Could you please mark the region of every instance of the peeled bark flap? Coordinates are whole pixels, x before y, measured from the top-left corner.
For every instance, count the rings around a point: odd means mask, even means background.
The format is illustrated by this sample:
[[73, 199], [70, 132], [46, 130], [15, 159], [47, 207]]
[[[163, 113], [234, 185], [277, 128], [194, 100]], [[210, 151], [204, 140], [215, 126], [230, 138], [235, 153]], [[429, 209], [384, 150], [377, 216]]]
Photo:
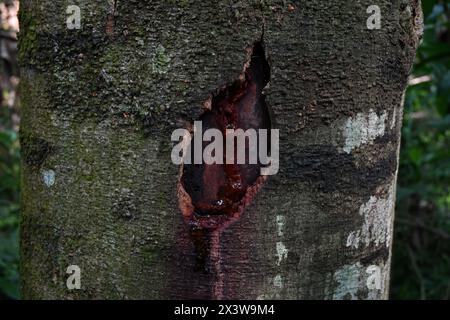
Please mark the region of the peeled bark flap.
[[[370, 1], [229, 1], [156, 0], [152, 1], [75, 1], [81, 10], [81, 29], [67, 30], [66, 1], [40, 1], [22, 0], [20, 11], [20, 43], [22, 120], [21, 139], [23, 154], [21, 249], [22, 292], [24, 298], [37, 299], [125, 298], [292, 299], [387, 299], [394, 197], [402, 112], [402, 98], [420, 36], [421, 14], [418, 0]], [[204, 111], [202, 104], [219, 88], [232, 84], [241, 74], [252, 47], [258, 40], [263, 42], [265, 58], [270, 66], [270, 81], [263, 91], [265, 102], [271, 110], [272, 127], [280, 130], [280, 172], [268, 179], [239, 218], [218, 234], [192, 230], [184, 220], [178, 204], [179, 167], [171, 163], [171, 132], [200, 118]], [[81, 271], [81, 290], [69, 290], [66, 285], [69, 265], [78, 265]], [[375, 3], [381, 9], [381, 29], [367, 29], [367, 8]]]

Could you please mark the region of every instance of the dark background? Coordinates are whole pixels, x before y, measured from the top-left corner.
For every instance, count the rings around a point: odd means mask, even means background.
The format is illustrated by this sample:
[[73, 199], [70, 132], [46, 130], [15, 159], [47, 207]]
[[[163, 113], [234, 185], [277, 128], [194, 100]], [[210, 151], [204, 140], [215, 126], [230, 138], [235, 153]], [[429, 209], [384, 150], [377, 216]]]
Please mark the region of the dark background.
[[[422, 0], [425, 22], [424, 39], [419, 49], [414, 69], [406, 95], [398, 182], [391, 290], [391, 299], [450, 299], [450, 291], [450, 135], [450, 1]], [[19, 299], [19, 238], [18, 234], [20, 186], [20, 148], [18, 138], [18, 131], [20, 119], [19, 80], [17, 61], [16, 34], [18, 30], [17, 15], [18, 1], [8, 0], [0, 0], [0, 181], [0, 299]]]

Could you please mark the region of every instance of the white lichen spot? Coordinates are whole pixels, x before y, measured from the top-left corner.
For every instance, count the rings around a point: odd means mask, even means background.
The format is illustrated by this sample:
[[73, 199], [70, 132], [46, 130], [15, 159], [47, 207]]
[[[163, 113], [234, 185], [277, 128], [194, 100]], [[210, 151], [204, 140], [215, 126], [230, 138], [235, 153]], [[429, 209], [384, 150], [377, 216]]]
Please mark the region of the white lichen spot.
[[288, 254], [288, 250], [284, 244], [281, 241], [276, 243], [276, 247], [277, 255], [278, 259], [277, 264], [280, 265], [282, 261], [286, 259]]
[[360, 239], [360, 235], [361, 231], [360, 230], [356, 231], [351, 231], [347, 238], [346, 245], [347, 247], [351, 247], [357, 249], [359, 246]]
[[284, 234], [285, 220], [285, 216], [281, 215], [277, 215], [276, 219], [277, 227], [277, 233], [279, 237], [282, 237]]
[[[281, 215], [276, 215], [276, 222], [277, 236], [279, 240], [276, 244], [277, 265], [279, 268], [283, 260], [287, 259], [288, 254], [288, 250], [285, 245], [282, 241], [283, 235], [284, 237], [284, 232], [286, 220], [285, 216]], [[272, 282], [270, 286], [270, 293], [269, 295], [270, 299], [276, 299], [280, 297], [280, 292], [283, 288], [283, 279], [281, 274], [277, 274], [273, 279], [269, 277], [270, 281]]]
[[352, 265], [345, 265], [339, 269], [334, 273], [333, 278], [338, 284], [333, 294], [333, 300], [343, 300], [345, 299], [356, 300], [358, 291], [360, 288], [362, 279], [361, 270], [362, 266], [359, 262]]
[[282, 276], [279, 274], [275, 276], [273, 283], [275, 287], [279, 288], [283, 288], [283, 283]]
[[381, 297], [386, 298], [385, 295], [388, 288], [387, 284], [389, 283], [390, 265], [390, 258], [388, 261], [383, 264], [379, 265], [371, 265], [366, 268], [366, 273], [368, 276], [366, 282], [367, 289], [369, 289], [367, 299], [371, 300], [378, 299]]
[[343, 133], [345, 140], [345, 144], [342, 150], [349, 154], [353, 149], [358, 147], [364, 144], [373, 142], [376, 138], [383, 135], [385, 131], [385, 123], [387, 116], [386, 112], [384, 112], [379, 116], [372, 109], [368, 114], [358, 113], [355, 117], [351, 117], [347, 119], [344, 129]]
[[54, 185], [55, 181], [55, 173], [54, 171], [50, 169], [51, 170], [44, 170], [42, 173], [42, 177], [44, 184], [48, 187], [50, 187]]
[[378, 198], [374, 196], [371, 196], [367, 203], [364, 204], [360, 207], [359, 214], [364, 217], [364, 223], [361, 232], [361, 238], [368, 247], [372, 242], [377, 246], [384, 243], [388, 247], [390, 247], [392, 219], [392, 212], [394, 204], [393, 194], [393, 190], [390, 190], [388, 198]]
[[388, 198], [379, 198], [375, 196], [371, 196], [367, 202], [360, 207], [359, 213], [364, 219], [363, 225], [361, 230], [353, 231], [347, 236], [346, 245], [347, 247], [358, 248], [361, 242], [366, 246], [373, 244], [377, 246], [384, 244], [389, 247], [391, 242], [392, 220], [392, 215], [394, 204], [394, 189], [391, 187], [388, 192]]
[[366, 281], [366, 285], [369, 290], [381, 290], [382, 285], [381, 280], [382, 282], [381, 275], [381, 269], [379, 266], [375, 265], [371, 265], [366, 269], [366, 273], [369, 275]]
[[382, 298], [387, 279], [386, 275], [389, 271], [377, 265], [372, 265], [365, 267], [359, 262], [351, 265], [344, 265], [333, 274], [333, 280], [337, 282], [337, 286], [334, 291], [333, 295], [333, 299], [337, 300], [350, 299], [348, 300], [365, 299], [377, 299]]

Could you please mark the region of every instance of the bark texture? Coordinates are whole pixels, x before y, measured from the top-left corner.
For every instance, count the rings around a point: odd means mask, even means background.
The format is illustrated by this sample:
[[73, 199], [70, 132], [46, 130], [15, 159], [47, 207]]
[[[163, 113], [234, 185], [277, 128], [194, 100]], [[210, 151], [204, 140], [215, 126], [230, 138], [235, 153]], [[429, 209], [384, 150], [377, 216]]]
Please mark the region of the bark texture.
[[[123, 298], [344, 299], [387, 299], [396, 177], [402, 115], [402, 98], [420, 35], [421, 16], [419, 0], [295, 1], [199, 1], [181, 0], [79, 1], [22, 0], [20, 12], [20, 44], [22, 111], [21, 143], [23, 152], [21, 262], [23, 297], [34, 299]], [[171, 132], [199, 118], [203, 104], [214, 91], [236, 80], [249, 60], [248, 51], [261, 38], [270, 67], [270, 83], [264, 90], [267, 105], [272, 109], [273, 127], [280, 129], [280, 172], [269, 178], [239, 219], [225, 229], [214, 239], [194, 239], [179, 210], [177, 188], [179, 168], [171, 163]], [[66, 29], [66, 7], [69, 3], [81, 7], [81, 30]], [[381, 30], [368, 30], [366, 8], [375, 3], [381, 10]], [[68, 290], [66, 268], [77, 264], [81, 270], [81, 290]], [[195, 241], [200, 241], [209, 251], [200, 269]]]

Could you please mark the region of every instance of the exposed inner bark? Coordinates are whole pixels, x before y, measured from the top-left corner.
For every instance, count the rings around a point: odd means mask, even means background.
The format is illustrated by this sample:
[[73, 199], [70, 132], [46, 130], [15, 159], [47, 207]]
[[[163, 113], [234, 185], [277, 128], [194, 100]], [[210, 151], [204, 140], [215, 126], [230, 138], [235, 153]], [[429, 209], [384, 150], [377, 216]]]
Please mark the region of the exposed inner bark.
[[[249, 164], [249, 148], [247, 142], [245, 153], [246, 164], [236, 164], [236, 142], [235, 144], [235, 162], [227, 165], [224, 140], [224, 164], [194, 164], [192, 153], [191, 164], [184, 164], [180, 181], [180, 206], [184, 216], [192, 226], [210, 229], [215, 229], [231, 219], [236, 218], [242, 213], [245, 206], [250, 202], [265, 179], [260, 175], [261, 163]], [[214, 128], [220, 130], [225, 138], [227, 129], [256, 129], [271, 129], [271, 121], [263, 90], [270, 78], [270, 68], [266, 59], [262, 43], [257, 41], [253, 47], [250, 63], [245, 67], [241, 77], [230, 85], [219, 89], [211, 99], [211, 106], [198, 118], [202, 123], [202, 134], [208, 129]], [[266, 142], [270, 153], [270, 130]], [[190, 150], [194, 150], [194, 139], [192, 139]], [[203, 142], [202, 151], [210, 143]], [[262, 143], [258, 135], [258, 146]]]

